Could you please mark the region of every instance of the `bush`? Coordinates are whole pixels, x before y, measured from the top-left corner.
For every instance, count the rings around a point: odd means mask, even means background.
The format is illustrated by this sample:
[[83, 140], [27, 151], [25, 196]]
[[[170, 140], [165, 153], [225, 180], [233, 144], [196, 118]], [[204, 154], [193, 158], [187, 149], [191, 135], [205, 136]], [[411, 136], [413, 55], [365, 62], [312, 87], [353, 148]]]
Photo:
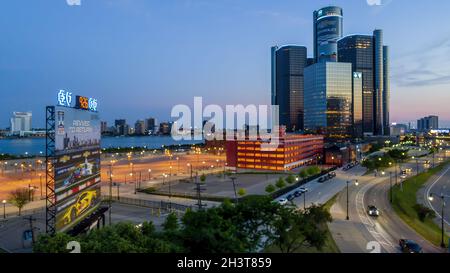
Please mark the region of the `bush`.
[[280, 188], [280, 189], [286, 186], [286, 184], [283, 178], [279, 178], [277, 182], [276, 183], [276, 187]]
[[242, 196], [246, 195], [246, 190], [244, 188], [240, 188], [238, 191], [238, 195], [242, 197]]
[[267, 193], [271, 193], [275, 191], [276, 189], [274, 185], [272, 184], [270, 184], [266, 186], [265, 190]]
[[436, 216], [435, 212], [431, 209], [421, 204], [417, 204], [413, 207], [416, 212], [420, 221], [423, 222], [427, 219], [432, 219], [436, 217]]

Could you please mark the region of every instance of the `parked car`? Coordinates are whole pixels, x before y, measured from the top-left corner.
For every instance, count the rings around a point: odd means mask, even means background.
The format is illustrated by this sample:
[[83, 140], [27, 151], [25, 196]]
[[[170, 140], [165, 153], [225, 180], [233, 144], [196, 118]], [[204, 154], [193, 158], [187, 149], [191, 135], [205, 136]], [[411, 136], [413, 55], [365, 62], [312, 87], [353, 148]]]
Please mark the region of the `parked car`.
[[286, 198], [283, 198], [279, 199], [278, 203], [281, 205], [285, 205], [289, 202], [288, 201]]
[[294, 193], [295, 198], [296, 197], [300, 197], [303, 193], [302, 191], [298, 190], [297, 189]]
[[320, 183], [322, 183], [328, 180], [328, 176], [323, 176], [319, 178], [318, 181]]
[[335, 172], [332, 172], [328, 173], [327, 177], [328, 175], [328, 179], [332, 179], [332, 178], [336, 177], [336, 173]]
[[406, 179], [407, 177], [407, 175], [405, 174], [401, 174], [400, 177], [402, 179]]
[[303, 193], [307, 192], [309, 190], [306, 188], [303, 187], [299, 188], [299, 192], [300, 191]]
[[414, 241], [412, 240], [404, 239], [400, 239], [399, 241], [399, 245], [403, 253], [423, 253], [422, 247]]
[[368, 211], [367, 209], [369, 216], [377, 217], [381, 214], [380, 213], [377, 207], [373, 205], [369, 205], [368, 207]]
[[289, 194], [287, 197], [288, 202], [289, 201], [292, 201], [295, 197], [293, 194]]

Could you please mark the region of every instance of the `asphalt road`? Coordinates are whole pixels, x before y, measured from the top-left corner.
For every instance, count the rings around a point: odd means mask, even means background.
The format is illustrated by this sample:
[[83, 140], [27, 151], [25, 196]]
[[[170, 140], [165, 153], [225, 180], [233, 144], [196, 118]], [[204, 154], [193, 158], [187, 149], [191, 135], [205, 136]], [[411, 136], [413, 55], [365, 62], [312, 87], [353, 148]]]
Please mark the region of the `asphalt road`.
[[[450, 202], [450, 165], [440, 174], [434, 179], [428, 183], [425, 189], [422, 193], [423, 195], [422, 197], [426, 205], [427, 205], [434, 210], [437, 216], [438, 220], [439, 227], [441, 223], [442, 211], [442, 199], [439, 197], [443, 194], [445, 197], [446, 206], [444, 208], [444, 220], [446, 232], [450, 232], [450, 206], [448, 205]], [[435, 198], [431, 202], [428, 198], [431, 192]]]
[[[413, 230], [397, 216], [391, 207], [388, 194], [390, 185], [389, 172], [395, 173], [395, 169], [385, 171], [385, 176], [380, 176], [376, 177], [372, 175], [362, 176], [358, 178], [359, 186], [352, 185], [349, 189], [349, 214], [350, 220], [345, 220], [346, 214], [347, 201], [346, 192], [342, 192], [339, 196], [337, 202], [332, 206], [331, 211], [334, 221], [329, 225], [334, 238], [341, 251], [345, 253], [366, 253], [370, 252], [393, 253], [400, 252], [398, 245], [398, 240], [402, 238], [415, 240], [422, 246], [424, 252], [442, 252], [442, 249], [436, 247], [427, 241]], [[368, 205], [375, 205], [380, 210], [381, 214], [378, 218], [369, 217], [366, 210]], [[402, 164], [401, 168], [411, 168], [413, 171], [411, 175], [415, 174], [417, 167], [416, 161]], [[419, 164], [420, 171], [424, 169], [424, 164]], [[395, 183], [394, 177], [391, 183]], [[401, 178], [397, 181], [401, 184]], [[422, 157], [421, 161], [427, 159]]]

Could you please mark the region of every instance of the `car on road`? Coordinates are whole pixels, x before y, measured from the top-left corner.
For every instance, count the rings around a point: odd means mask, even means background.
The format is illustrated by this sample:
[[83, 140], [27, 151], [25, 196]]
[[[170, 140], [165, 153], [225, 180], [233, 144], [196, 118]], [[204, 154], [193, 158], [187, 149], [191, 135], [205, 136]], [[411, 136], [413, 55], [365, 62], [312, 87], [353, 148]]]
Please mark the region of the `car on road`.
[[288, 202], [289, 201], [292, 201], [295, 197], [295, 195], [291, 194], [290, 193], [287, 197]]
[[377, 217], [381, 214], [380, 213], [377, 207], [373, 205], [369, 205], [367, 211], [369, 215], [370, 216]]
[[300, 197], [303, 193], [302, 191], [298, 190], [297, 189], [294, 193], [295, 198], [296, 197]]
[[328, 176], [323, 176], [319, 178], [318, 181], [320, 183], [322, 183], [328, 180]]
[[279, 199], [278, 203], [281, 205], [285, 205], [289, 202], [288, 201], [286, 198], [283, 198]]
[[412, 240], [404, 239], [400, 239], [399, 241], [399, 245], [402, 252], [405, 253], [423, 253], [422, 247], [414, 241]]
[[406, 179], [407, 177], [407, 175], [405, 174], [401, 174], [400, 177], [402, 179]]

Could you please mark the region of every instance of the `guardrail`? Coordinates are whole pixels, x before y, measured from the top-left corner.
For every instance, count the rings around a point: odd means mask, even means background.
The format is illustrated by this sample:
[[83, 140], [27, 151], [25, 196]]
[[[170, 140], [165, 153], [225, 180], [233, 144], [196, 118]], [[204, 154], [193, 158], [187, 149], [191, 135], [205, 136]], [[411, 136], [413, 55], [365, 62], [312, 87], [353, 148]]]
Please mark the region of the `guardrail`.
[[[193, 209], [193, 206], [185, 205], [171, 202], [159, 201], [146, 200], [126, 197], [122, 197], [118, 198], [117, 197], [112, 197], [112, 201], [115, 202], [123, 204], [133, 205], [143, 207], [160, 210], [160, 211], [165, 212], [173, 212], [171, 211], [185, 212], [189, 209]], [[109, 196], [104, 196], [103, 199], [104, 203], [109, 201]]]

